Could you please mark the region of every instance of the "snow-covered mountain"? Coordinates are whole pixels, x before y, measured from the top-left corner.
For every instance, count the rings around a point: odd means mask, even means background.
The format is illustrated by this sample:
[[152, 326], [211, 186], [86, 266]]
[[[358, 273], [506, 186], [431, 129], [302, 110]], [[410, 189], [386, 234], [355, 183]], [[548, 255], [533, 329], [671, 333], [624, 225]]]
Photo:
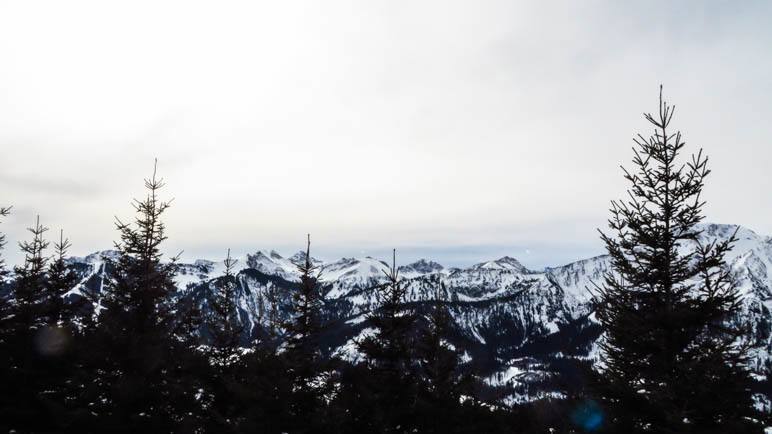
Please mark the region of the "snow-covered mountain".
[[[572, 363], [594, 359], [597, 351], [595, 342], [602, 332], [592, 316], [590, 289], [609, 268], [608, 256], [598, 256], [539, 271], [529, 270], [514, 258], [505, 257], [464, 268], [448, 268], [426, 259], [399, 267], [399, 273], [407, 288], [407, 303], [419, 313], [427, 311], [435, 303], [445, 303], [449, 308], [454, 324], [450, 342], [464, 352], [464, 359], [475, 367], [493, 389], [501, 389], [503, 400], [514, 402], [546, 396], [559, 396], [562, 392], [551, 379], [570, 368]], [[734, 320], [749, 327], [753, 350], [752, 369], [756, 379], [766, 383], [772, 366], [772, 238], [759, 235], [746, 228], [729, 225], [708, 224], [703, 226], [703, 240], [726, 239], [737, 231], [738, 242], [727, 258], [743, 295], [742, 314]], [[374, 258], [344, 258], [330, 263], [311, 258], [321, 271], [326, 317], [332, 330], [326, 341], [330, 352], [352, 359], [358, 357], [352, 340], [368, 331], [367, 313], [378, 307], [378, 299], [373, 287], [384, 282], [388, 263]], [[248, 338], [258, 336], [269, 327], [271, 306], [281, 317], [286, 315], [286, 303], [300, 276], [296, 264], [306, 259], [304, 251], [286, 258], [275, 251], [258, 251], [239, 263], [237, 295], [241, 318], [250, 324]], [[180, 264], [178, 278], [180, 295], [204, 303], [213, 281], [224, 272], [222, 262], [199, 260], [189, 264]], [[103, 255], [115, 255], [113, 251], [70, 260], [82, 272], [83, 280], [71, 293], [75, 296], [82, 291], [100, 292], [104, 271]]]
[[404, 278], [412, 278], [441, 272], [445, 271], [445, 268], [437, 262], [431, 261], [425, 259], [421, 259], [408, 265], [403, 265], [398, 267], [399, 274]]
[[521, 273], [527, 273], [530, 271], [518, 261], [512, 257], [506, 256], [499, 259], [478, 264], [470, 267], [470, 270], [509, 270]]

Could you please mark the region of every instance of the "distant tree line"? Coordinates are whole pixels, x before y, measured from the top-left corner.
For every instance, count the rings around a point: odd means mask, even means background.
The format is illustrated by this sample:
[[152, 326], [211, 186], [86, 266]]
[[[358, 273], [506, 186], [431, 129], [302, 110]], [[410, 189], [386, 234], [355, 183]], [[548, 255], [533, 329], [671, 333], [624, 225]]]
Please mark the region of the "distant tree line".
[[[297, 263], [300, 279], [290, 297], [289, 320], [281, 322], [275, 311], [267, 313], [271, 331], [245, 345], [241, 338], [246, 325], [236, 305], [236, 262], [227, 251], [223, 275], [214, 280], [203, 309], [200, 303], [182, 302], [175, 282], [177, 258], [164, 259], [160, 250], [167, 237], [163, 217], [170, 204], [158, 195], [165, 183], [155, 173], [145, 181], [146, 197], [133, 202], [135, 217], [129, 222], [117, 220], [116, 256], [104, 257], [107, 277], [99, 295], [82, 290], [77, 302], [64, 303], [65, 295], [79, 283], [66, 258], [70, 244], [61, 231], [51, 253], [46, 228], [38, 218], [29, 231], [29, 240], [19, 244], [25, 260], [10, 273], [0, 256], [0, 428], [5, 432], [486, 433], [588, 432], [611, 433], [729, 433], [762, 432], [766, 417], [753, 409], [743, 332], [728, 321], [738, 313], [740, 298], [724, 259], [735, 238], [719, 243], [702, 243], [697, 225], [702, 219], [702, 188], [709, 171], [701, 152], [684, 164], [678, 157], [684, 145], [680, 134], [668, 131], [673, 112], [660, 96], [659, 115], [645, 115], [657, 130], [650, 139], [638, 138], [633, 162], [637, 170], [624, 173], [630, 184], [628, 199], [611, 203], [610, 234], [602, 233], [613, 267], [595, 287], [594, 308], [603, 329], [600, 366], [581, 371], [584, 387], [567, 397], [511, 407], [479, 397], [479, 377], [461, 362], [461, 353], [446, 340], [452, 317], [445, 304], [436, 303], [427, 315], [420, 315], [406, 304], [406, 288], [398, 273], [395, 254], [383, 284], [373, 288], [380, 305], [367, 316], [374, 331], [356, 340], [361, 360], [354, 362], [323, 354], [320, 339], [327, 325], [322, 315], [321, 271], [311, 259], [310, 236], [302, 262]], [[12, 208], [0, 208], [0, 217], [7, 217]], [[0, 233], [0, 249], [7, 241]]]

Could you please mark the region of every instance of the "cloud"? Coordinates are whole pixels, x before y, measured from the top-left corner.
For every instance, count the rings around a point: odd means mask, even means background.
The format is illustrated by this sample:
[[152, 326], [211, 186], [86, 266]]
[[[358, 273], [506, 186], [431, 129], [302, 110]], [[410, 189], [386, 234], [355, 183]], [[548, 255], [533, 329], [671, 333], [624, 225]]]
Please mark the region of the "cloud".
[[[2, 200], [14, 204], [25, 222], [36, 212], [69, 230], [77, 251], [108, 246], [114, 235], [112, 215], [126, 216], [156, 158], [176, 205], [169, 211], [170, 249], [214, 251], [225, 245], [287, 246], [309, 231], [333, 252], [345, 247], [375, 249], [392, 242], [407, 246], [532, 246], [534, 242], [578, 247], [533, 248], [548, 266], [548, 256], [601, 248], [593, 228], [604, 225], [609, 200], [623, 195], [625, 187], [618, 165], [631, 159], [631, 137], [646, 126], [639, 113], [655, 108], [658, 84], [664, 83], [666, 94], [678, 107], [675, 121], [695, 151], [699, 145], [710, 155], [714, 171], [706, 190], [708, 220], [743, 223], [762, 233], [772, 233], [771, 204], [756, 193], [772, 189], [770, 131], [761, 127], [772, 114], [772, 60], [766, 54], [772, 38], [768, 25], [772, 6], [762, 2], [727, 2], [622, 4], [617, 2], [574, 3], [424, 1], [414, 2], [227, 2], [217, 3], [172, 1], [117, 4], [94, 1], [0, 3], [0, 136]], [[21, 236], [16, 226], [8, 225], [9, 234]]]
[[80, 197], [94, 195], [101, 191], [99, 185], [85, 183], [77, 181], [65, 179], [51, 179], [44, 178], [39, 175], [15, 175], [4, 173], [0, 173], [0, 185], [4, 189], [11, 190], [25, 194], [32, 194], [38, 196], [42, 194], [47, 194]]

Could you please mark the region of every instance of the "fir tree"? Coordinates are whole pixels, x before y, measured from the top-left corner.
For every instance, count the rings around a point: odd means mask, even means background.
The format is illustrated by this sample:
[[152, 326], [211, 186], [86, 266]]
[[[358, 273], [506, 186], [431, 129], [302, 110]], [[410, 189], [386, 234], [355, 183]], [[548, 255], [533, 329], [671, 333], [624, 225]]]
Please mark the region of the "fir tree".
[[406, 309], [405, 305], [406, 287], [399, 277], [399, 273], [396, 267], [396, 251], [394, 251], [392, 264], [388, 272], [384, 272], [388, 282], [375, 288], [379, 302], [378, 308], [368, 315], [368, 319], [376, 329], [376, 333], [370, 337], [364, 339], [357, 345], [367, 358], [368, 363], [372, 366], [385, 372], [400, 373], [406, 373], [412, 370], [411, 362], [412, 358], [411, 347], [411, 332], [416, 319], [415, 313]]
[[208, 377], [211, 403], [207, 405], [207, 428], [215, 433], [225, 430], [233, 430], [244, 424], [245, 407], [251, 404], [244, 398], [242, 389], [245, 378], [240, 377], [242, 361], [239, 352], [241, 335], [244, 328], [240, 320], [236, 298], [237, 283], [234, 270], [237, 261], [230, 256], [229, 248], [226, 258], [223, 262], [225, 269], [224, 275], [214, 281], [212, 291], [208, 295], [207, 309], [204, 321], [209, 337], [207, 352], [210, 365], [208, 371], [212, 374]]
[[229, 248], [227, 256], [223, 262], [225, 269], [225, 274], [216, 281], [208, 304], [207, 327], [211, 337], [211, 346], [210, 356], [215, 364], [220, 365], [227, 364], [237, 353], [244, 326], [240, 319], [236, 299], [237, 281], [233, 271], [238, 260], [231, 258]]
[[[308, 418], [312, 415], [318, 415], [327, 383], [324, 378], [320, 338], [322, 327], [321, 317], [322, 297], [318, 282], [322, 270], [314, 264], [310, 255], [310, 236], [309, 234], [305, 255], [301, 262], [297, 264], [300, 280], [297, 290], [293, 292], [291, 300], [291, 317], [285, 327], [287, 336], [285, 345], [286, 349], [283, 355], [288, 364], [288, 370], [294, 390], [290, 412], [293, 418]], [[302, 422], [299, 426], [309, 426]]]
[[416, 345], [416, 357], [418, 362], [421, 384], [418, 403], [423, 425], [422, 432], [451, 432], [463, 422], [459, 418], [462, 414], [461, 397], [469, 398], [472, 392], [472, 377], [462, 370], [460, 363], [461, 353], [446, 340], [451, 331], [452, 319], [447, 305], [444, 299], [444, 285], [440, 282], [436, 282], [435, 301], [428, 316], [426, 325], [421, 332]]
[[315, 374], [314, 366], [318, 364], [321, 357], [319, 338], [322, 326], [321, 321], [321, 312], [322, 302], [318, 282], [320, 270], [313, 263], [310, 256], [310, 237], [309, 235], [305, 257], [297, 266], [300, 276], [300, 283], [291, 298], [291, 309], [292, 315], [285, 328], [287, 336], [286, 345], [286, 351], [288, 358], [292, 361], [299, 387], [306, 388]]
[[14, 304], [9, 310], [10, 315], [4, 325], [2, 381], [6, 391], [0, 400], [0, 423], [10, 431], [37, 432], [50, 432], [59, 430], [70, 421], [71, 408], [66, 398], [71, 395], [74, 373], [72, 361], [72, 337], [68, 330], [60, 327], [53, 313], [57, 302], [61, 300], [58, 293], [51, 291], [48, 270], [48, 258], [44, 253], [49, 244], [43, 237], [48, 228], [41, 225], [38, 217], [34, 226], [28, 229], [33, 239], [18, 244], [25, 255], [24, 264], [15, 268], [16, 279], [13, 283]]
[[[123, 330], [134, 332], [141, 336], [167, 333], [171, 322], [169, 301], [176, 290], [174, 279], [176, 275], [176, 256], [166, 263], [162, 261], [161, 245], [167, 238], [161, 216], [169, 207], [172, 201], [166, 202], [159, 200], [158, 192], [165, 185], [162, 179], [157, 179], [155, 168], [151, 179], [145, 179], [145, 188], [149, 191], [145, 200], [134, 200], [133, 205], [137, 214], [133, 225], [116, 218], [116, 227], [120, 234], [120, 241], [115, 243], [115, 248], [118, 252], [117, 259], [106, 257], [106, 261], [113, 269], [114, 279], [107, 284], [106, 304], [111, 311], [109, 319]], [[112, 321], [121, 316], [123, 321]]]
[[388, 272], [384, 272], [387, 282], [375, 288], [379, 301], [378, 309], [368, 315], [368, 319], [376, 331], [358, 342], [359, 351], [364, 355], [373, 383], [372, 397], [375, 407], [371, 416], [374, 426], [369, 428], [381, 432], [409, 432], [415, 424], [415, 412], [417, 379], [413, 348], [414, 342], [413, 330], [416, 320], [416, 314], [406, 307], [406, 287], [400, 278], [396, 264], [396, 251], [393, 251], [393, 260]]
[[[0, 289], [1, 288], [8, 273], [5, 264], [5, 259], [4, 259], [0, 253]], [[0, 207], [0, 218], [6, 217], [10, 215], [11, 207]], [[6, 244], [6, 238], [4, 233], [0, 232], [0, 252], [1, 253], [4, 248]]]
[[47, 277], [46, 268], [48, 260], [44, 253], [50, 243], [44, 239], [44, 235], [48, 228], [41, 225], [38, 215], [35, 225], [27, 229], [32, 235], [32, 240], [20, 242], [19, 246], [25, 256], [23, 265], [15, 267], [16, 278], [14, 283], [15, 313], [15, 324], [23, 329], [30, 328], [35, 328], [45, 322], [42, 317], [44, 312], [44, 305], [46, 301], [46, 293]]
[[71, 245], [70, 241], [63, 236], [63, 231], [60, 230], [60, 237], [59, 242], [54, 242], [54, 249], [55, 253], [52, 261], [48, 267], [48, 283], [47, 287], [48, 295], [48, 324], [54, 326], [62, 322], [70, 322], [72, 310], [65, 307], [64, 300], [64, 295], [75, 286], [78, 280], [77, 276], [71, 268], [67, 265], [66, 258], [67, 252]]
[[95, 401], [105, 405], [93, 408], [103, 429], [135, 430], [152, 427], [156, 430], [176, 430], [190, 428], [199, 410], [194, 396], [199, 387], [188, 375], [189, 366], [195, 363], [187, 341], [180, 338], [179, 330], [184, 324], [177, 319], [176, 288], [176, 257], [165, 263], [160, 248], [166, 239], [165, 226], [161, 218], [171, 203], [159, 199], [159, 190], [165, 186], [163, 180], [158, 178], [154, 167], [153, 177], [145, 180], [146, 198], [133, 203], [137, 215], [132, 224], [116, 219], [116, 226], [120, 235], [120, 241], [116, 242], [117, 258], [105, 258], [107, 265], [112, 271], [112, 280], [107, 281], [104, 308], [99, 317], [98, 346], [101, 351], [94, 361], [104, 375], [99, 379], [101, 389]]
[[604, 367], [599, 392], [608, 412], [610, 426], [620, 432], [699, 433], [749, 431], [744, 417], [752, 414], [744, 348], [736, 344], [741, 331], [731, 327], [729, 321], [738, 313], [740, 298], [724, 258], [735, 240], [734, 236], [723, 242], [702, 241], [700, 225], [704, 202], [701, 196], [705, 178], [710, 172], [701, 151], [683, 165], [678, 158], [685, 144], [679, 132], [672, 134], [669, 129], [674, 109], [663, 101], [660, 88], [659, 114], [644, 116], [655, 128], [654, 135], [647, 139], [637, 136], [633, 162], [637, 171], [623, 171], [630, 185], [629, 200], [612, 202], [609, 224], [613, 234], [600, 233], [610, 256], [612, 266], [599, 287], [595, 302], [596, 316], [605, 329], [605, 337], [601, 344]]
[[279, 288], [275, 285], [271, 285], [266, 288], [265, 295], [265, 301], [268, 303], [266, 319], [268, 327], [267, 334], [267, 343], [273, 344], [279, 338], [281, 325], [280, 308], [281, 299], [280, 297]]
[[[6, 238], [4, 233], [0, 232], [0, 345], [1, 347], [7, 338], [6, 334], [9, 333], [9, 320], [11, 316], [11, 295], [6, 287], [6, 280], [8, 273], [5, 264], [5, 260], [2, 255], [2, 251], [6, 244]], [[0, 207], [0, 218], [9, 216], [10, 214], [11, 207]]]
[[[0, 381], [7, 385], [13, 378], [12, 371], [15, 365], [12, 355], [12, 347], [15, 343], [14, 338], [12, 295], [7, 290], [5, 279], [8, 274], [8, 270], [5, 267], [4, 257], [0, 256], [0, 352], [6, 356], [0, 358]], [[0, 393], [0, 406], [6, 407], [14, 403], [12, 398], [4, 396]], [[0, 217], [7, 217], [10, 213], [10, 207], [0, 207]], [[5, 233], [0, 233], [0, 254], [6, 243]]]

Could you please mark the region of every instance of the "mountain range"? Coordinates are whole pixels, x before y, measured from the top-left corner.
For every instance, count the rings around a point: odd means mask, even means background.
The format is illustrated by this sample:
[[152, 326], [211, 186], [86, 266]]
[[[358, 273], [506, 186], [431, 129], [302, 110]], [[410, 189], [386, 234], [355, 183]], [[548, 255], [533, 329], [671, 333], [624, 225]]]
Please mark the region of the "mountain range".
[[[406, 305], [422, 315], [437, 303], [446, 304], [452, 317], [452, 332], [446, 340], [462, 352], [462, 361], [479, 376], [488, 389], [486, 393], [508, 405], [548, 397], [563, 397], [572, 386], [579, 364], [599, 363], [597, 341], [603, 332], [592, 314], [592, 289], [609, 269], [609, 258], [603, 255], [541, 270], [529, 270], [516, 259], [508, 256], [462, 268], [447, 268], [436, 262], [424, 259], [397, 268], [407, 290]], [[745, 227], [722, 224], [703, 224], [701, 241], [724, 240], [736, 233], [738, 240], [726, 259], [743, 296], [741, 313], [731, 321], [748, 329], [746, 337], [752, 348], [749, 367], [755, 380], [757, 406], [770, 410], [771, 396], [769, 378], [772, 365], [772, 237], [759, 235]], [[360, 358], [354, 342], [372, 331], [366, 315], [379, 305], [375, 286], [384, 283], [389, 264], [376, 258], [364, 257], [327, 262], [311, 258], [321, 271], [320, 280], [324, 297], [325, 351], [351, 361]], [[277, 252], [260, 250], [239, 262], [237, 297], [240, 319], [247, 324], [243, 341], [262, 338], [275, 321], [270, 312], [280, 319], [288, 317], [287, 302], [299, 279], [297, 263], [306, 259], [303, 251], [286, 258]], [[179, 302], [194, 302], [206, 308], [208, 294], [224, 269], [222, 261], [201, 260], [178, 264]], [[104, 257], [117, 254], [111, 250], [69, 259], [80, 275], [81, 281], [66, 297], [78, 297], [87, 291], [97, 299], [109, 271], [105, 269]]]

